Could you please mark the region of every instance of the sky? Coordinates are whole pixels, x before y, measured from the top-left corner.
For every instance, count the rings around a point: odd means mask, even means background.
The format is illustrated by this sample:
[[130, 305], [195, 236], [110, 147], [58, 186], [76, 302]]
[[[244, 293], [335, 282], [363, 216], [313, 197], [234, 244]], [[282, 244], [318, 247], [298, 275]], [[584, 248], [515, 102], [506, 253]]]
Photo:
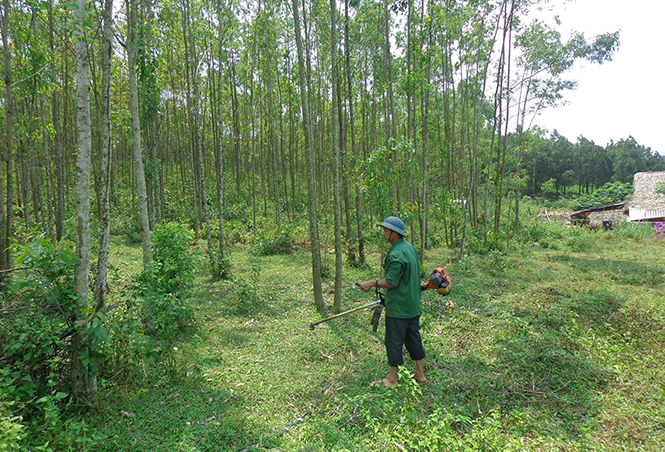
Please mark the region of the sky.
[[663, 25], [665, 18], [665, 0], [576, 0], [572, 2], [563, 0], [553, 0], [553, 11], [546, 13], [547, 18], [558, 14], [562, 22], [559, 29], [563, 40], [568, 40], [572, 29], [583, 34], [589, 40], [602, 33], [620, 31], [620, 46], [613, 60], [600, 65], [587, 62], [577, 63], [565, 78], [579, 81], [577, 89], [563, 94], [569, 105], [545, 110], [533, 123], [551, 131], [555, 130], [574, 143], [580, 135], [604, 147], [612, 140], [616, 142], [623, 138], [634, 137], [637, 143], [665, 155], [665, 33]]

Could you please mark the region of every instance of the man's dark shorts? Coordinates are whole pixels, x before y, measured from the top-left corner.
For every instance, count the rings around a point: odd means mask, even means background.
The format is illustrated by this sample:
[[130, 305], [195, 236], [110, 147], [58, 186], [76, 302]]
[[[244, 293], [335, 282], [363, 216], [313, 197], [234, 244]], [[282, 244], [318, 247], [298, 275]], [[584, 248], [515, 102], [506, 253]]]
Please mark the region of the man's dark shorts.
[[419, 316], [406, 319], [391, 317], [386, 316], [385, 321], [386, 332], [384, 341], [386, 349], [389, 366], [399, 366], [403, 365], [403, 347], [406, 347], [412, 360], [419, 360], [424, 359], [425, 354], [420, 333]]

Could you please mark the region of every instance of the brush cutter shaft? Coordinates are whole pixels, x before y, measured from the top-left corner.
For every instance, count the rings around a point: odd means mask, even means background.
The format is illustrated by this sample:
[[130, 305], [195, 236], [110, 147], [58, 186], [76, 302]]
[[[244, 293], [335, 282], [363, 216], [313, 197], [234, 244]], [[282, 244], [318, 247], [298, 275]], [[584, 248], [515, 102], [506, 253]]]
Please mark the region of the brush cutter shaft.
[[376, 306], [376, 305], [380, 303], [378, 300], [350, 310], [348, 310], [343, 312], [310, 324], [309, 327], [312, 328], [316, 325], [323, 323], [328, 321], [348, 314], [354, 312]]

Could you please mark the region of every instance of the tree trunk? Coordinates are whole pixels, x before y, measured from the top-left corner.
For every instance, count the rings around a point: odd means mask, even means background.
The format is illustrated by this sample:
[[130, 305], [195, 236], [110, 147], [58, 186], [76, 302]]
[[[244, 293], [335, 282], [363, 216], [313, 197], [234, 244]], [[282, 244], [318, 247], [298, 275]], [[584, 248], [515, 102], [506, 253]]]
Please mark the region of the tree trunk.
[[[1, 30], [2, 28], [2, 40], [4, 52], [4, 69], [3, 78], [5, 86], [5, 110], [6, 114], [5, 133], [5, 155], [2, 155], [2, 161], [4, 161], [6, 166], [7, 183], [5, 192], [2, 185], [3, 179], [0, 172], [0, 270], [8, 270], [12, 267], [11, 256], [9, 249], [9, 245], [11, 241], [11, 219], [12, 212], [11, 189], [11, 167], [13, 143], [14, 106], [12, 91], [11, 70], [11, 53], [9, 47], [9, 41], [8, 30], [10, 9], [9, 0], [3, 0], [2, 19]], [[5, 286], [5, 278], [6, 272], [0, 271], [0, 287]]]
[[422, 129], [422, 202], [421, 238], [420, 261], [422, 267], [425, 260], [425, 254], [427, 243], [427, 222], [428, 218], [427, 214], [428, 206], [427, 202], [428, 196], [427, 174], [428, 166], [429, 126], [428, 122], [429, 120], [430, 85], [431, 65], [431, 56], [430, 52], [432, 40], [431, 22], [429, 22], [429, 27], [427, 37], [427, 62], [424, 87], [423, 100], [421, 105]]
[[299, 80], [303, 121], [305, 136], [305, 150], [308, 157], [308, 206], [312, 260], [313, 289], [316, 309], [320, 311], [324, 310], [324, 304], [321, 283], [321, 259], [317, 215], [317, 201], [314, 154], [313, 143], [314, 139], [309, 108], [307, 85], [307, 75], [305, 71], [305, 62], [298, 10], [297, 0], [292, 0], [295, 35], [298, 54], [299, 70]]
[[[274, 116], [272, 71], [271, 64], [271, 56], [272, 50], [269, 46], [266, 53], [266, 86], [267, 92], [265, 96], [268, 108], [268, 130], [272, 169], [272, 186], [275, 208], [275, 217], [278, 234], [281, 230], [281, 207], [279, 181], [280, 176], [279, 167], [278, 151], [274, 132], [275, 126]], [[266, 19], [265, 23], [266, 31], [269, 26]], [[267, 20], [267, 13], [264, 13]], [[271, 43], [266, 43], [267, 47]]]
[[129, 104], [131, 119], [132, 150], [137, 191], [141, 230], [144, 269], [148, 269], [152, 263], [151, 235], [148, 212], [146, 184], [144, 175], [139, 110], [136, 65], [138, 45], [137, 14], [138, 10], [137, 0], [128, 0], [129, 20], [128, 58]]
[[[62, 136], [60, 123], [58, 90], [54, 89], [51, 100], [52, 104], [52, 118], [54, 130], [54, 143], [55, 179], [56, 198], [55, 205], [55, 236], [56, 242], [62, 238], [64, 233], [64, 168], [63, 155], [61, 141]], [[55, 56], [54, 26], [52, 5], [49, 4], [48, 14], [49, 18], [49, 42], [51, 51]]]
[[[86, 0], [76, 0], [78, 8], [74, 10], [74, 44], [76, 59], [76, 68], [77, 90], [76, 100], [77, 114], [78, 148], [76, 160], [76, 193], [77, 205], [76, 228], [76, 249], [79, 262], [75, 267], [75, 289], [78, 297], [77, 301], [79, 312], [88, 307], [88, 297], [90, 254], [90, 186], [92, 139], [90, 108], [90, 65], [85, 25], [87, 9]], [[73, 337], [72, 364], [72, 381], [75, 392], [80, 393], [87, 387], [89, 372], [78, 358], [86, 346], [84, 337], [86, 325], [80, 326]]]
[[339, 106], [338, 98], [339, 94], [339, 86], [337, 62], [337, 40], [336, 21], [337, 13], [335, 4], [336, 0], [330, 0], [331, 16], [331, 51], [332, 69], [331, 74], [332, 80], [332, 140], [334, 160], [334, 222], [336, 266], [335, 277], [334, 306], [334, 312], [337, 313], [341, 311], [343, 260], [342, 237], [341, 231], [342, 225], [341, 199], [340, 192], [340, 150], [338, 122]]
[[109, 216], [110, 202], [109, 195], [110, 191], [111, 165], [113, 147], [112, 142], [111, 101], [112, 73], [112, 59], [113, 45], [112, 16], [113, 0], [105, 0], [104, 9], [102, 34], [103, 38], [102, 67], [102, 143], [100, 165], [100, 188], [98, 201], [100, 218], [99, 217], [100, 238], [97, 277], [95, 288], [95, 310], [99, 311], [104, 307], [107, 288], [107, 276], [110, 241], [110, 220]]
[[[219, 208], [218, 227], [219, 225], [218, 254], [215, 268], [220, 270], [217, 276], [221, 278], [226, 277], [225, 270], [224, 223], [224, 178], [223, 171], [224, 167], [223, 160], [223, 141], [222, 132], [224, 128], [223, 119], [223, 109], [221, 99], [223, 88], [222, 65], [224, 50], [222, 43], [223, 30], [222, 0], [218, 0], [217, 5], [219, 27], [218, 72], [218, 87], [219, 93], [218, 98], [218, 126], [219, 132], [216, 156], [217, 186], [217, 193]], [[233, 133], [235, 137], [235, 129]]]
[[52, 160], [51, 155], [47, 124], [44, 98], [44, 94], [40, 92], [40, 114], [42, 130], [42, 143], [44, 155], [45, 182], [46, 190], [46, 213], [47, 223], [45, 229], [48, 237], [55, 241], [54, 224], [54, 215], [55, 207], [53, 191], [54, 184], [53, 181]]

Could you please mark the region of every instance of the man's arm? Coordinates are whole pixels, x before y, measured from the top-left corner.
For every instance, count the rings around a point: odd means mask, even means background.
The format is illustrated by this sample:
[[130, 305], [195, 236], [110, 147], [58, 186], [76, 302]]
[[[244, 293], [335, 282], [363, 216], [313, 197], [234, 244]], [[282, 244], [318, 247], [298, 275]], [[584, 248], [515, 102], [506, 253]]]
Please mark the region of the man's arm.
[[373, 280], [365, 281], [360, 284], [360, 288], [364, 291], [367, 292], [374, 288], [378, 288], [389, 289], [397, 286], [389, 285], [385, 278], [378, 280]]

